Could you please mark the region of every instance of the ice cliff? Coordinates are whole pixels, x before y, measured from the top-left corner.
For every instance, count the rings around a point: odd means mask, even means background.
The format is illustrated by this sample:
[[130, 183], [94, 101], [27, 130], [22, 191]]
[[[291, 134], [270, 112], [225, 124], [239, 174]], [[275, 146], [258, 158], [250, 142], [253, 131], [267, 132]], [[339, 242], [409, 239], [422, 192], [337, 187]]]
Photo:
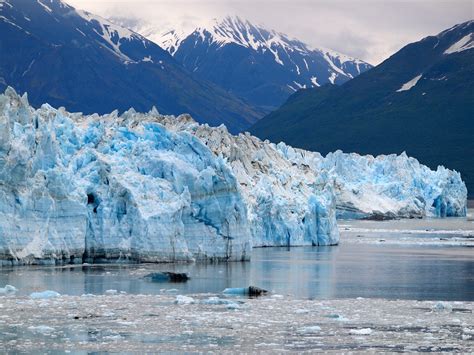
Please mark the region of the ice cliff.
[[216, 156], [223, 157], [234, 173], [247, 203], [249, 224], [251, 229], [253, 246], [325, 245], [338, 244], [339, 236], [336, 220], [336, 203], [332, 186], [325, 173], [301, 164], [296, 164], [284, 156], [276, 146], [248, 134], [231, 135], [224, 126], [212, 127], [196, 124], [189, 115], [181, 115], [177, 119], [171, 116], [161, 116], [156, 118], [166, 127], [174, 131], [191, 133], [207, 145]]
[[434, 171], [404, 154], [374, 157], [336, 152], [323, 157], [319, 154], [261, 140], [248, 134], [231, 135], [224, 126], [212, 127], [196, 124], [188, 114], [177, 117], [160, 115], [155, 109], [145, 115], [131, 110], [121, 115], [115, 112], [105, 116], [74, 114], [45, 105], [36, 110], [29, 106], [26, 96], [20, 97], [10, 87], [0, 98], [0, 264], [72, 262], [129, 261], [160, 262], [202, 260], [248, 260], [251, 246], [334, 245], [340, 240], [335, 216], [354, 218], [440, 217], [465, 215], [467, 190], [458, 173], [441, 167]]
[[211, 259], [216, 260], [248, 260], [251, 245], [246, 205], [234, 175], [222, 158], [216, 156], [195, 137], [185, 132], [173, 133], [145, 115], [138, 115], [132, 110], [119, 116], [115, 112], [107, 116], [71, 114], [62, 109], [56, 110], [46, 104], [36, 111], [29, 106], [26, 97], [20, 97], [10, 88], [0, 97], [0, 259], [3, 264], [99, 261], [108, 260], [122, 261], [129, 260], [152, 262]]
[[[280, 205], [279, 214], [295, 210], [290, 202], [283, 207], [281, 201], [287, 203], [292, 200], [301, 208], [308, 196], [313, 193], [323, 206], [336, 206], [338, 218], [361, 218], [376, 219], [466, 216], [467, 206], [467, 189], [459, 173], [440, 166], [435, 171], [421, 164], [415, 159], [403, 153], [399, 155], [362, 156], [354, 153], [350, 154], [337, 151], [324, 157], [319, 153], [296, 149], [283, 143], [276, 145], [246, 134], [231, 136], [223, 126], [215, 128], [195, 123], [189, 116], [183, 115], [175, 119], [169, 116], [159, 120], [167, 127], [173, 130], [190, 132], [199, 138], [217, 155], [223, 156], [230, 165], [244, 191], [252, 215], [250, 222], [258, 241], [263, 233], [255, 233], [261, 224], [259, 217], [265, 215], [260, 202], [256, 197], [263, 191], [271, 195], [274, 206]], [[295, 215], [302, 219], [299, 228], [305, 224], [300, 211]], [[268, 189], [261, 189], [262, 181], [268, 182]], [[287, 214], [283, 220], [291, 222], [292, 217]], [[331, 224], [332, 216], [325, 221], [324, 226]], [[332, 212], [329, 208], [325, 215], [329, 216]], [[286, 227], [287, 232], [295, 229]]]

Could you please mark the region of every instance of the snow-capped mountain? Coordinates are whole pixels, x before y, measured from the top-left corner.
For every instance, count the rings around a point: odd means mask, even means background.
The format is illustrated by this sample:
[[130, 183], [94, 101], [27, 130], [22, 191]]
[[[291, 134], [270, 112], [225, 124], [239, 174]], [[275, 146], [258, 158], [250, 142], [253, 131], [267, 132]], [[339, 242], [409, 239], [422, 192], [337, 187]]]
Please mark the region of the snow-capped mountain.
[[244, 129], [261, 117], [261, 113], [213, 84], [195, 78], [164, 50], [141, 35], [93, 14], [76, 9], [59, 0], [0, 0], [0, 89], [4, 90], [8, 84], [21, 92], [28, 92], [31, 104], [38, 105], [47, 102], [55, 106], [63, 106], [72, 111], [105, 113], [117, 109], [122, 111], [132, 107], [141, 110], [148, 110], [153, 106], [167, 114], [189, 112], [201, 121], [216, 125], [224, 123], [234, 132]]
[[314, 49], [300, 41], [273, 30], [269, 30], [236, 17], [226, 17], [222, 20], [214, 19], [208, 23], [191, 30], [174, 29], [167, 31], [145, 24], [135, 23], [134, 30], [142, 34], [165, 49], [189, 70], [201, 78], [208, 80], [256, 105], [269, 109], [275, 108], [285, 101], [289, 95], [302, 88], [318, 87], [328, 83], [333, 84], [341, 84], [371, 68], [370, 64], [361, 61], [328, 49]]

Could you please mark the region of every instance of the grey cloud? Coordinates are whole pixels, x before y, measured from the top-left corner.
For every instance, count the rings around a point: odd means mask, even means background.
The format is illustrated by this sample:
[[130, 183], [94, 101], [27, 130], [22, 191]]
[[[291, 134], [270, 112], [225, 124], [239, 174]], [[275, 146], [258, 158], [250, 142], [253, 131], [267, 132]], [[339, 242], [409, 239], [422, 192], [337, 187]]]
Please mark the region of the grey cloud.
[[191, 28], [200, 24], [203, 20], [228, 15], [236, 15], [301, 40], [314, 47], [323, 46], [377, 64], [408, 43], [418, 40], [428, 35], [435, 34], [455, 24], [474, 18], [474, 1], [470, 0], [314, 0], [248, 0], [234, 1], [228, 0], [214, 1], [182, 0], [173, 1], [149, 0], [65, 0], [72, 5], [96, 13], [105, 17], [131, 17], [154, 23], [165, 30], [177, 25]]

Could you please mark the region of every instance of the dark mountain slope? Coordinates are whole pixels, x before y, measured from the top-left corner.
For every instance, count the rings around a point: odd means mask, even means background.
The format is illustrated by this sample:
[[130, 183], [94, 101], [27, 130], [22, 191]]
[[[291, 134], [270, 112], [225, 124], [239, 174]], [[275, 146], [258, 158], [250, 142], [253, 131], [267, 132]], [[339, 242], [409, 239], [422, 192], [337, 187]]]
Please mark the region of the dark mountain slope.
[[282, 141], [292, 145], [325, 153], [339, 149], [350, 152], [377, 154], [399, 153], [404, 151], [434, 168], [440, 164], [461, 171], [472, 197], [474, 190], [474, 21], [470, 21], [406, 46], [380, 65], [339, 87], [304, 90], [294, 95], [281, 108], [259, 121], [251, 128], [251, 132], [262, 138], [267, 138], [275, 142]]

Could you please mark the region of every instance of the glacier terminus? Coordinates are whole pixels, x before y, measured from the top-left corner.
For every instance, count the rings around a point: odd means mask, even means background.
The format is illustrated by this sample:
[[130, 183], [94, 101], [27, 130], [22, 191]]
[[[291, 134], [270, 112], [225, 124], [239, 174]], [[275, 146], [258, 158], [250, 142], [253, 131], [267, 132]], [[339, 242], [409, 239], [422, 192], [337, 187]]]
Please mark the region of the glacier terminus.
[[467, 191], [459, 173], [440, 167], [434, 171], [405, 154], [373, 157], [335, 152], [323, 157], [318, 153], [295, 149], [283, 143], [274, 144], [246, 134], [231, 135], [224, 126], [212, 127], [196, 123], [189, 115], [165, 116], [154, 110], [144, 114], [130, 110], [120, 115], [117, 111], [102, 116], [70, 113], [63, 108], [56, 109], [46, 104], [37, 110], [30, 106], [26, 95], [20, 96], [9, 87], [0, 98], [0, 260], [3, 265], [99, 262], [162, 262], [207, 260], [224, 261], [249, 260], [252, 247], [271, 246], [334, 245], [340, 241], [336, 218], [393, 218], [465, 216]]

